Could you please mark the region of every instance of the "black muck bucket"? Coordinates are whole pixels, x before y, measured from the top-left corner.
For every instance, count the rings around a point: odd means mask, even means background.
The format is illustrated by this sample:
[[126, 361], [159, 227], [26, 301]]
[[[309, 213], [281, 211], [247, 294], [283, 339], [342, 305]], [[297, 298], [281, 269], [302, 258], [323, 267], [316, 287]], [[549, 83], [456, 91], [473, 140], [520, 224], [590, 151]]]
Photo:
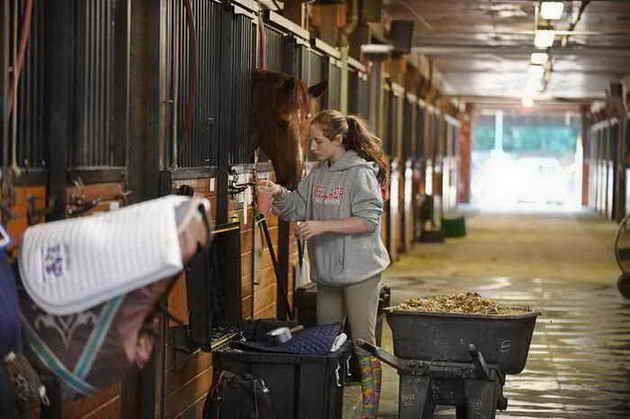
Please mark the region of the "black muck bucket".
[[526, 362], [536, 320], [539, 313], [531, 312], [515, 315], [489, 315], [395, 311], [387, 314], [387, 320], [392, 330], [394, 345], [394, 353], [398, 358], [428, 361], [470, 362], [469, 345], [473, 344], [484, 356], [487, 363], [497, 365], [505, 374], [518, 374], [524, 369]]
[[524, 370], [538, 312], [531, 312], [515, 315], [486, 315], [396, 311], [388, 313], [387, 318], [393, 334], [395, 356], [363, 341], [357, 342], [360, 347], [399, 371], [399, 419], [432, 419], [437, 405], [456, 406], [456, 419], [495, 419], [497, 410], [507, 410], [508, 401], [503, 394], [506, 374], [517, 374]]

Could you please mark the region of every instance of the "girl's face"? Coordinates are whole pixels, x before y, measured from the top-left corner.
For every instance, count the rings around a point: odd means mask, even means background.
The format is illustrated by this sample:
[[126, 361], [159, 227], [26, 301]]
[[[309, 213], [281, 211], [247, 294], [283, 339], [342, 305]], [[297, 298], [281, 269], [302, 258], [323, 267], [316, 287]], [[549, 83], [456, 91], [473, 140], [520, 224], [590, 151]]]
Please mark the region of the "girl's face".
[[310, 151], [317, 161], [335, 160], [345, 152], [345, 150], [341, 143], [343, 142], [340, 134], [330, 139], [326, 137], [320, 125], [315, 123], [310, 125]]

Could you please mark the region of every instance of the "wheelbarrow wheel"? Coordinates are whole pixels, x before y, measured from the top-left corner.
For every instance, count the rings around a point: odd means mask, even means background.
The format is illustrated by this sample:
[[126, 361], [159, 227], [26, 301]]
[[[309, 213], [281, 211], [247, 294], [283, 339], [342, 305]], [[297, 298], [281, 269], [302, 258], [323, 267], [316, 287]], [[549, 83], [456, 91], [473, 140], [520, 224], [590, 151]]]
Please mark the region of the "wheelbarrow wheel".
[[630, 274], [624, 274], [620, 276], [619, 277], [617, 283], [617, 287], [620, 293], [624, 298], [629, 299], [630, 299]]

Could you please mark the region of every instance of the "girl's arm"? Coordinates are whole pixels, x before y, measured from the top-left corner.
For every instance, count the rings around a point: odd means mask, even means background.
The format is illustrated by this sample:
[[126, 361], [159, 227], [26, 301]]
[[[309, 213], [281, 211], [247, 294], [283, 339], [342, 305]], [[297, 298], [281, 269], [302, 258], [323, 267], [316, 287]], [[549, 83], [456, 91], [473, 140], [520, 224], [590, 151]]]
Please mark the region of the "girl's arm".
[[370, 233], [376, 230], [383, 212], [384, 205], [381, 192], [381, 188], [374, 172], [370, 169], [364, 167], [357, 169], [351, 191], [352, 207], [351, 205], [352, 216], [362, 219], [366, 224]]
[[309, 221], [298, 223], [297, 230], [297, 234], [300, 239], [308, 239], [323, 233], [361, 234], [369, 233], [371, 231], [369, 223], [364, 219], [360, 217], [351, 217], [337, 220], [314, 221]]
[[306, 178], [302, 179], [295, 191], [289, 191], [285, 188], [268, 180], [259, 180], [257, 184], [258, 191], [271, 194], [273, 197], [273, 212], [287, 222], [306, 220], [306, 203], [309, 198], [310, 192], [310, 173]]

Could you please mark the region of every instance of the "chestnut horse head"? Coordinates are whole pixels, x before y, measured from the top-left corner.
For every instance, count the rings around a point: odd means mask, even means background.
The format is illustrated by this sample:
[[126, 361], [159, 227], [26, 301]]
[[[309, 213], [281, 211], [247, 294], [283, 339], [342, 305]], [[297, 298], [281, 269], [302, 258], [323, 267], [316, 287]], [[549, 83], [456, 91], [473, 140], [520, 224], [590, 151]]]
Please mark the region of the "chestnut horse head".
[[257, 71], [254, 77], [253, 94], [254, 129], [257, 139], [257, 144], [271, 160], [276, 174], [276, 179], [278, 183], [290, 189], [294, 189], [301, 178], [304, 164], [304, 157], [303, 152], [306, 140], [313, 99], [319, 97], [327, 89], [327, 82], [323, 82], [308, 88], [302, 80], [288, 74], [269, 71]]

